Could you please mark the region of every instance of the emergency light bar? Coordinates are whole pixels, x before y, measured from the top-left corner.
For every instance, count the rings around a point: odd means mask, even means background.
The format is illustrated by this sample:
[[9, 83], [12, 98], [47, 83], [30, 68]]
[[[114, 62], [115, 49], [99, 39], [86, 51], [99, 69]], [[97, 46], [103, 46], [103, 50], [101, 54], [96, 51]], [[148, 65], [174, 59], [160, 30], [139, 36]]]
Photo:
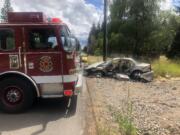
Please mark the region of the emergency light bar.
[[11, 23], [40, 23], [47, 22], [46, 19], [46, 18], [42, 12], [9, 12], [8, 15], [8, 22]]
[[8, 22], [11, 23], [62, 23], [62, 20], [58, 18], [49, 18], [47, 19], [42, 12], [9, 12], [8, 15]]

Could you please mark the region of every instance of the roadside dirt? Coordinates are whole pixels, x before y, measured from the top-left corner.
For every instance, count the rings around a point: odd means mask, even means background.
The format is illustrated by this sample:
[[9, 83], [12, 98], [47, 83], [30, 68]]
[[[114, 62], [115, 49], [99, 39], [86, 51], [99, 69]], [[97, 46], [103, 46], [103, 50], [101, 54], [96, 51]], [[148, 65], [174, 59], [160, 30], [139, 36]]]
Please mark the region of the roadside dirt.
[[127, 103], [131, 103], [131, 113], [132, 121], [135, 126], [138, 130], [138, 134], [143, 135], [180, 135], [180, 80], [166, 80], [156, 81], [149, 83], [128, 82], [124, 81], [120, 81], [112, 79], [96, 78], [87, 78], [87, 84], [89, 89], [93, 104], [93, 108], [95, 115], [98, 132], [100, 135], [105, 134], [109, 135], [110, 134], [115, 135], [121, 134], [117, 124], [114, 119], [112, 114], [116, 111], [123, 114], [127, 109]]
[[95, 113], [93, 107], [94, 106], [93, 103], [91, 96], [92, 97], [90, 94], [91, 94], [88, 87], [87, 88], [87, 83], [85, 79], [84, 81], [84, 87], [86, 90], [86, 94], [87, 92], [86, 97], [87, 95], [86, 102], [86, 111], [85, 115], [86, 114], [85, 118], [86, 124], [85, 128], [84, 133], [83, 135], [97, 135], [97, 126], [95, 118]]

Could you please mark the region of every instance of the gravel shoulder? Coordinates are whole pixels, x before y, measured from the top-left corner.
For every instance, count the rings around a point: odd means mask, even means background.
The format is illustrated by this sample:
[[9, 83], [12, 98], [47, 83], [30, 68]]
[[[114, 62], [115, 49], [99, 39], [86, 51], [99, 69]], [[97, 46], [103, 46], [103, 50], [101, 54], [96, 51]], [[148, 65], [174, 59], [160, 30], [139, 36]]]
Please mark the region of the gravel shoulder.
[[93, 109], [95, 113], [96, 121], [99, 130], [103, 134], [107, 133], [108, 134], [117, 134], [115, 135], [121, 134], [118, 128], [118, 126], [114, 119], [112, 114], [116, 111], [123, 114], [128, 110], [128, 103], [131, 103], [131, 115], [132, 121], [138, 131], [138, 134], [143, 135], [180, 135], [180, 80], [176, 79], [172, 80], [168, 80], [154, 81], [150, 83], [140, 83], [136, 82], [120, 81], [112, 79], [105, 78], [87, 78], [87, 83], [93, 103]]

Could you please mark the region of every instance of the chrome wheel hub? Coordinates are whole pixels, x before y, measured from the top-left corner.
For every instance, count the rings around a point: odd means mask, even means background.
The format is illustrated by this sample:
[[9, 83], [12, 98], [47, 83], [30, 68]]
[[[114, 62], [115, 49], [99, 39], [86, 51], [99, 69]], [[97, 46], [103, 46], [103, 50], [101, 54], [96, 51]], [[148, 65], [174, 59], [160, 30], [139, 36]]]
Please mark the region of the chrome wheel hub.
[[15, 90], [11, 90], [7, 93], [7, 97], [8, 101], [13, 102], [13, 103], [18, 101], [20, 98], [19, 92], [18, 92]]
[[13, 104], [15, 104], [21, 101], [22, 97], [22, 95], [21, 90], [15, 87], [10, 87], [6, 89], [5, 99], [8, 103]]

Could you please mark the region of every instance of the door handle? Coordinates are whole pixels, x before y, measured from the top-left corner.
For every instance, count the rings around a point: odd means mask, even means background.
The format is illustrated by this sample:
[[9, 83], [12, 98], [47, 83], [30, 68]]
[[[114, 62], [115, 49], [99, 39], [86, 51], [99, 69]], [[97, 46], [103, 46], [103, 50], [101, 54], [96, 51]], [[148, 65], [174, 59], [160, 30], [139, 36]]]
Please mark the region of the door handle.
[[22, 66], [22, 56], [20, 55], [22, 55], [21, 51], [21, 47], [19, 47], [18, 50], [19, 60], [19, 64], [21, 68]]

